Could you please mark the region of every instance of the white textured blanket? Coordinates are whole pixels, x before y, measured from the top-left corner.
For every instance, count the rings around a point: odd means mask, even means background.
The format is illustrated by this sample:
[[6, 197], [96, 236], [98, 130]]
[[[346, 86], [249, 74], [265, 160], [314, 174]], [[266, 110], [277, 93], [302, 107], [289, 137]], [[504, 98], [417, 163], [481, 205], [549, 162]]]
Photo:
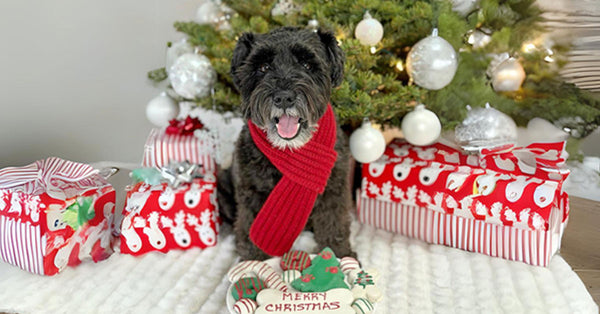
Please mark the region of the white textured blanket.
[[[352, 244], [365, 268], [376, 268], [380, 274], [378, 285], [384, 290], [385, 298], [377, 304], [377, 313], [598, 313], [598, 308], [578, 277], [560, 256], [555, 256], [547, 269], [436, 245], [431, 245], [354, 222], [352, 226]], [[224, 229], [217, 246], [204, 250], [172, 251], [167, 254], [151, 253], [138, 257], [115, 254], [105, 261], [95, 264], [88, 262], [53, 277], [33, 275], [6, 264], [0, 264], [0, 312], [39, 313], [226, 313], [225, 294], [229, 284], [224, 274], [236, 263], [233, 235]], [[296, 247], [309, 249], [315, 243], [305, 234], [296, 242]]]

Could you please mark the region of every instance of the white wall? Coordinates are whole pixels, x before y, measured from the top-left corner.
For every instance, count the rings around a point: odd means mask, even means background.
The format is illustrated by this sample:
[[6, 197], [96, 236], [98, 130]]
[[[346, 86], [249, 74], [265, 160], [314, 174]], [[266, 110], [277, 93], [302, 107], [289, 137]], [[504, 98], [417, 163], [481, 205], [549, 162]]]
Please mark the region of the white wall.
[[[201, 0], [120, 0], [89, 1], [75, 0], [35, 1], [2, 0], [0, 7], [0, 166], [23, 165], [48, 156], [58, 156], [66, 159], [89, 162], [105, 160], [132, 162], [140, 161], [144, 142], [151, 125], [146, 121], [144, 110], [148, 101], [160, 92], [145, 77], [147, 71], [164, 65], [165, 42], [181, 38], [172, 28], [173, 21], [192, 19]], [[587, 147], [598, 146], [599, 136]]]
[[146, 78], [146, 72], [164, 65], [165, 42], [182, 37], [172, 27], [173, 21], [193, 19], [199, 1], [186, 0], [86, 1], [76, 0], [34, 1], [2, 0], [0, 7], [0, 166], [23, 165], [48, 156], [57, 156], [67, 159], [90, 162], [104, 160], [140, 162], [146, 136], [152, 126], [145, 117], [145, 107], [148, 101], [160, 92]]

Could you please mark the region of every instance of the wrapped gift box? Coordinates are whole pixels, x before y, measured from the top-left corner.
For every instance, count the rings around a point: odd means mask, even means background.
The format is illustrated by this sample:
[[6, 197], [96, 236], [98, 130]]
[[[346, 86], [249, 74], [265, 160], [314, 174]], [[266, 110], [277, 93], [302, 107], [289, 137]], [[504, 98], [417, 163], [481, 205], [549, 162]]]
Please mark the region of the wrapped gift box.
[[44, 275], [54, 275], [68, 266], [75, 266], [88, 258], [96, 262], [105, 259], [112, 253], [111, 244], [111, 226], [113, 221], [115, 198], [115, 190], [91, 166], [64, 160], [54, 157], [39, 161], [24, 167], [9, 167], [0, 170], [0, 257], [6, 262], [33, 273]]
[[552, 256], [559, 248], [563, 231], [566, 225], [569, 211], [567, 194], [562, 191], [562, 185], [569, 172], [562, 167], [565, 161], [564, 143], [533, 144], [523, 148], [508, 146], [493, 151], [484, 150], [478, 155], [466, 155], [457, 149], [439, 143], [425, 147], [415, 147], [400, 140], [395, 140], [387, 148], [382, 158], [375, 162], [363, 165], [363, 177], [357, 200], [359, 221], [431, 243], [444, 245], [541, 266], [547, 266]]
[[194, 164], [201, 164], [205, 172], [216, 172], [216, 164], [215, 159], [218, 153], [218, 138], [215, 132], [204, 129], [200, 130], [196, 130], [193, 134], [185, 135], [166, 134], [165, 129], [156, 128], [151, 130], [150, 134], [147, 139], [144, 150], [144, 154], [142, 164], [143, 167], [156, 167], [158, 168], [166, 166], [171, 162], [175, 162], [188, 161]]
[[121, 253], [139, 255], [151, 251], [157, 251], [166, 252], [172, 249], [188, 249], [194, 247], [204, 248], [216, 245], [219, 221], [215, 177], [209, 173], [201, 179], [197, 178], [190, 183], [184, 183], [174, 189], [167, 183], [163, 183], [152, 185], [142, 182], [136, 184], [128, 191], [121, 226]]

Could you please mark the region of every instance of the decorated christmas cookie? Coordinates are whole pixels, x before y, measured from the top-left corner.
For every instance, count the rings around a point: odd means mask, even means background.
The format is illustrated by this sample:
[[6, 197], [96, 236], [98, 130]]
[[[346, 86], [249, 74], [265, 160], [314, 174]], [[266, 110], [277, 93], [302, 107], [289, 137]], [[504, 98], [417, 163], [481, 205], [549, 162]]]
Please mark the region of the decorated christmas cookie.
[[319, 314], [336, 313], [351, 314], [374, 313], [375, 303], [382, 298], [382, 293], [376, 285], [377, 271], [370, 269], [366, 271], [361, 268], [360, 264], [355, 258], [349, 257], [337, 258], [331, 249], [327, 248], [315, 256], [302, 251], [290, 251], [281, 258], [276, 257], [263, 261], [243, 261], [232, 267], [228, 274], [228, 278], [231, 283], [227, 296], [227, 305], [230, 312], [234, 314], [299, 313], [315, 313]]
[[344, 288], [348, 289], [348, 287], [344, 280], [344, 275], [340, 269], [340, 263], [331, 249], [326, 248], [313, 259], [311, 266], [307, 268], [302, 272], [302, 276], [292, 282], [292, 287], [298, 291], [309, 292], [319, 292], [326, 291], [337, 288]]
[[234, 288], [232, 291], [232, 295], [236, 301], [242, 299], [250, 299], [255, 300], [258, 293], [262, 290], [266, 288], [266, 286], [264, 282], [258, 278], [254, 277], [244, 278], [240, 279], [234, 284]]
[[282, 256], [280, 266], [284, 270], [295, 270], [302, 271], [308, 267], [309, 267], [311, 263], [311, 259], [308, 253], [304, 251], [297, 250], [293, 250], [286, 253]]
[[351, 306], [354, 299], [350, 291], [343, 288], [339, 288], [323, 292], [290, 292], [286, 293], [271, 289], [262, 290], [257, 297], [258, 308], [254, 314], [281, 313], [327, 313], [354, 314], [355, 312]]

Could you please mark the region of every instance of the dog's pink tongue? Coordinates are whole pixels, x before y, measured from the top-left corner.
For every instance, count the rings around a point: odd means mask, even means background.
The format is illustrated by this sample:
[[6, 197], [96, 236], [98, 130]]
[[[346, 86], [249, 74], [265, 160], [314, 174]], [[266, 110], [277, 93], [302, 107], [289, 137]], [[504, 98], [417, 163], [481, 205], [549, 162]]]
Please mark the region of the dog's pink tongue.
[[279, 118], [279, 122], [277, 124], [277, 131], [279, 135], [283, 138], [293, 138], [297, 134], [299, 127], [299, 117], [293, 117], [286, 115], [284, 115]]

